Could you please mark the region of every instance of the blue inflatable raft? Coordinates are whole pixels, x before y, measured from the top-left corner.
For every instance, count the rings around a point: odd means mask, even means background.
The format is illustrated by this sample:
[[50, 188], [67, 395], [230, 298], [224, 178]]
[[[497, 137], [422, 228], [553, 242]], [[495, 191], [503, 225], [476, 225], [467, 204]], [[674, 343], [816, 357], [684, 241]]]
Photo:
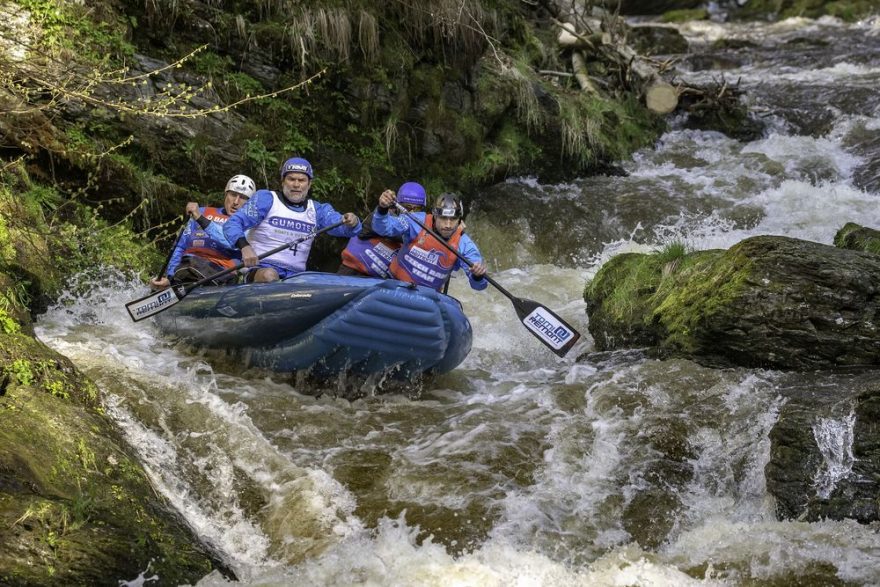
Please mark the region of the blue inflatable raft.
[[160, 328], [166, 333], [196, 347], [234, 351], [246, 365], [282, 372], [310, 369], [313, 374], [324, 376], [347, 372], [366, 374], [385, 372], [405, 378], [424, 372], [444, 373], [452, 370], [465, 359], [472, 346], [472, 328], [458, 300], [430, 289], [398, 281], [305, 272], [280, 282], [223, 287], [205, 286], [195, 289], [177, 304], [156, 316]]

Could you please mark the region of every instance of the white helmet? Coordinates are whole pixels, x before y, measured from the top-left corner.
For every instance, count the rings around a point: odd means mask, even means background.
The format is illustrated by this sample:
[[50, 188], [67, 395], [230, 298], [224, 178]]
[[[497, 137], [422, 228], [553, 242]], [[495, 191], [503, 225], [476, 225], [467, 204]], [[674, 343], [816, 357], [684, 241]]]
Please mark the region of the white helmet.
[[243, 195], [249, 198], [253, 195], [256, 190], [255, 183], [249, 176], [239, 174], [232, 177], [226, 184], [225, 191], [232, 191]]

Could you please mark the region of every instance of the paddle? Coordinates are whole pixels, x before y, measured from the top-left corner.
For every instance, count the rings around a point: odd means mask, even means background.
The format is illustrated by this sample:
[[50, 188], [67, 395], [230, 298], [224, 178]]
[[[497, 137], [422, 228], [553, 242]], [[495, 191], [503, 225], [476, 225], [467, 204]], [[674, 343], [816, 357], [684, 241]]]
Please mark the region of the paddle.
[[[235, 266], [228, 268], [190, 284], [173, 286], [128, 303], [126, 307], [133, 321], [137, 322], [148, 317], [159, 313], [167, 309], [183, 299], [194, 289], [204, 284], [238, 270], [245, 266], [240, 260]], [[260, 260], [287, 249], [295, 246], [320, 234], [341, 226], [345, 221], [341, 221], [284, 244], [258, 255], [257, 259]]]
[[[544, 306], [534, 301], [514, 296], [487, 274], [482, 276], [511, 301], [521, 322], [531, 333], [560, 357], [564, 357], [582, 335], [567, 323], [558, 315]], [[450, 245], [438, 234], [429, 228], [400, 204], [395, 202], [397, 209], [419, 225], [471, 268], [473, 264]]]
[[179, 230], [176, 236], [170, 251], [162, 267], [157, 275], [156, 280], [161, 280], [165, 275], [165, 273], [170, 263], [171, 259], [183, 233], [186, 228], [188, 224], [188, 221], [185, 221], [183, 226]]

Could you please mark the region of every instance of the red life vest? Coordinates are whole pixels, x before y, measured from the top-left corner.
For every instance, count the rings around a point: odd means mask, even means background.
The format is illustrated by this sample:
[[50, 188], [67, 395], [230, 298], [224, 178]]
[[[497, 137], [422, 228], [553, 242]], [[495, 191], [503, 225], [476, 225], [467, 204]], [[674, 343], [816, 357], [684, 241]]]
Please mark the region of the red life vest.
[[342, 252], [342, 264], [364, 275], [385, 278], [389, 277], [389, 267], [395, 253], [402, 245], [399, 241], [385, 237], [377, 236], [369, 238], [362, 238], [355, 236], [350, 239], [346, 247]]
[[[234, 267], [236, 264], [236, 259], [231, 259], [227, 253], [225, 244], [218, 242], [213, 238], [203, 229], [199, 227], [190, 237], [191, 246], [184, 250], [183, 255], [194, 255], [212, 262], [225, 269]], [[224, 224], [230, 216], [222, 212], [220, 208], [212, 207], [204, 207], [202, 215], [210, 220], [219, 224]]]
[[[445, 245], [423, 228], [415, 238], [400, 249], [392, 262], [390, 269], [392, 274], [396, 279], [429, 287], [439, 291], [453, 271], [457, 258]], [[463, 230], [460, 222], [455, 231], [445, 243], [457, 251]], [[424, 223], [427, 229], [433, 229], [433, 215], [427, 214]]]

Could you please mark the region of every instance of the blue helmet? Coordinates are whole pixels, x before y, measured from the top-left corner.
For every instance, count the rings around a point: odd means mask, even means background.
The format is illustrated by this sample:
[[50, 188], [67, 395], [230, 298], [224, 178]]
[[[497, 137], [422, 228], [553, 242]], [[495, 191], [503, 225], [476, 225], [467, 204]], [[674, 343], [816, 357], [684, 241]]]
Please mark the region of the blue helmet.
[[310, 180], [313, 179], [313, 170], [311, 164], [306, 159], [294, 157], [285, 161], [280, 170], [281, 179], [283, 180], [287, 173], [296, 172], [306, 174]]
[[400, 186], [397, 192], [397, 201], [402, 204], [424, 207], [426, 206], [426, 193], [425, 189], [421, 184], [414, 182], [406, 182]]

